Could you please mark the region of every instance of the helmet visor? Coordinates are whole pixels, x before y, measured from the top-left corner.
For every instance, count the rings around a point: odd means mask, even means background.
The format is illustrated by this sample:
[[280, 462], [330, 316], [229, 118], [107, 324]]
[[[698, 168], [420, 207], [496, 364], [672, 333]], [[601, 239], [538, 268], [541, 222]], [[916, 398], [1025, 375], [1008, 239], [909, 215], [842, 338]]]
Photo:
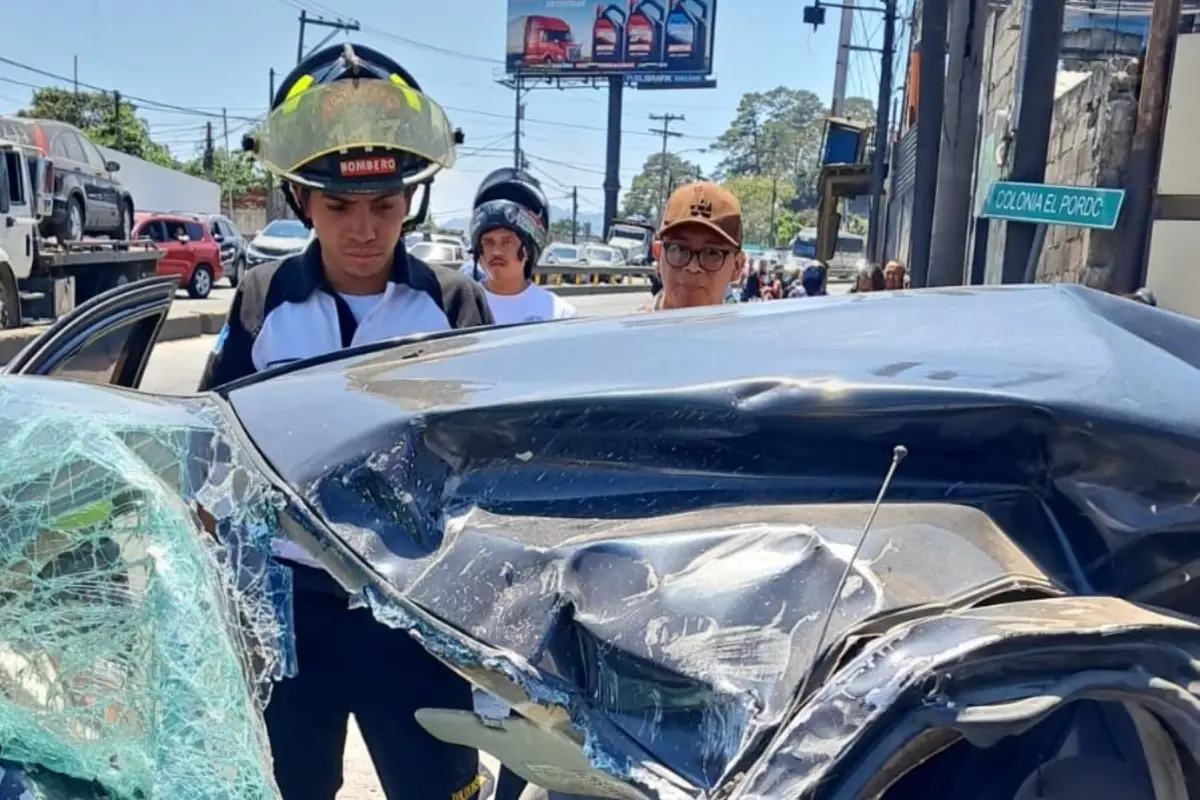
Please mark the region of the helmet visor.
[[[256, 152], [265, 169], [283, 177], [293, 176], [308, 162], [352, 149], [392, 150], [410, 154], [442, 168], [450, 168], [455, 162], [454, 133], [443, 110], [425, 95], [401, 83], [374, 79], [341, 80], [300, 91], [271, 111], [256, 135]], [[388, 168], [389, 159], [385, 151], [372, 158], [354, 158], [342, 162], [342, 179], [373, 178]], [[396, 162], [390, 159], [394, 171]]]

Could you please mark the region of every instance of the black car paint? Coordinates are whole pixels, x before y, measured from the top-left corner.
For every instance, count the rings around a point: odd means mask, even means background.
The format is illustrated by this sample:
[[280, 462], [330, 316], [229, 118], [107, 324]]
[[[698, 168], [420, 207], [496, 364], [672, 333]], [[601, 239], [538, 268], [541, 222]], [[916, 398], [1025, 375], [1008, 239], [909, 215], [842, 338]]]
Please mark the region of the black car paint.
[[[424, 635], [439, 654], [503, 697], [505, 687], [462, 642], [474, 639], [535, 702], [566, 692], [580, 727], [616, 747], [611, 767], [647, 752], [683, 784], [712, 790], [762, 747], [788, 714], [816, 648], [798, 646], [794, 605], [821, 611], [797, 586], [828, 583], [856, 521], [864, 520], [895, 444], [910, 449], [888, 503], [947, 503], [981, 510], [995, 525], [991, 548], [1010, 541], [1038, 566], [1031, 580], [1066, 591], [1158, 601], [1195, 614], [1195, 602], [1177, 592], [1200, 557], [1200, 515], [1192, 501], [1200, 492], [1200, 412], [1190, 400], [1200, 388], [1200, 324], [1077, 286], [932, 291], [820, 298], [805, 304], [760, 304], [454, 334], [348, 354], [233, 387], [227, 396], [247, 431], [279, 474], [342, 542], [396, 589], [389, 597], [408, 611], [392, 621]], [[750, 571], [745, 588], [728, 588], [717, 575], [690, 599], [657, 589], [664, 576], [678, 577], [711, 551], [772, 561], [753, 519], [772, 517], [782, 506], [792, 517], [776, 542], [794, 555]], [[754, 654], [762, 639], [736, 641], [732, 659], [690, 663], [666, 655], [672, 646], [692, 645], [708, 625], [718, 634], [753, 627], [762, 638], [785, 635], [801, 666], [796, 672]], [[990, 584], [1011, 591], [1019, 572], [967, 573], [977, 585], [936, 589], [915, 558], [889, 573], [928, 592], [919, 607], [953, 609], [955, 598], [984, 596]], [[889, 607], [887, 578], [874, 602], [852, 597], [839, 608], [839, 633]], [[633, 599], [643, 592], [669, 622], [657, 647], [639, 645], [652, 615]], [[927, 553], [948, 553], [963, 524], [934, 525]], [[814, 525], [815, 504], [843, 503], [837, 525]], [[739, 682], [732, 673], [739, 658], [773, 678]], [[297, 427], [312, 407], [341, 409], [335, 417]], [[882, 527], [869, 548], [917, 535]], [[742, 524], [718, 522], [730, 506], [750, 510]], [[699, 516], [685, 532], [665, 533], [684, 512]], [[681, 699], [673, 706], [660, 698], [666, 685]], [[938, 568], [962, 570], [960, 555]], [[763, 604], [781, 613], [773, 628]]]

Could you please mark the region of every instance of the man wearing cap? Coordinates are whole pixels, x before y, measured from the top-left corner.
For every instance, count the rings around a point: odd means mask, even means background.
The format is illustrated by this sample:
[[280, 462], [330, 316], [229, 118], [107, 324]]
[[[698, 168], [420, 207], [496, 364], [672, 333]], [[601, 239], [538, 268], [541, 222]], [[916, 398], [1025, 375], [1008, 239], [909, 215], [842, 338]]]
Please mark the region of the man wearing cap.
[[661, 256], [657, 268], [663, 287], [654, 300], [651, 310], [663, 310], [718, 305], [723, 304], [728, 285], [744, 268], [745, 256], [741, 249], [743, 227], [740, 203], [730, 192], [712, 182], [702, 181], [684, 185], [676, 189], [668, 199], [657, 236], [662, 242]]

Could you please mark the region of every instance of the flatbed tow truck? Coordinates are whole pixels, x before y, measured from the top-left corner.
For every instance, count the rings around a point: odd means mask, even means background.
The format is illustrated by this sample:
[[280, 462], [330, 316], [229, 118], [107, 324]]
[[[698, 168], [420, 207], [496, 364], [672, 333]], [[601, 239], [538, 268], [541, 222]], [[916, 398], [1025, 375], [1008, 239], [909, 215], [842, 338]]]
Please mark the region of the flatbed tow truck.
[[88, 240], [65, 243], [41, 237], [38, 223], [53, 212], [53, 163], [36, 150], [0, 138], [0, 329], [17, 328], [35, 321], [56, 319], [91, 297], [127, 282], [154, 275], [161, 252], [149, 241]]

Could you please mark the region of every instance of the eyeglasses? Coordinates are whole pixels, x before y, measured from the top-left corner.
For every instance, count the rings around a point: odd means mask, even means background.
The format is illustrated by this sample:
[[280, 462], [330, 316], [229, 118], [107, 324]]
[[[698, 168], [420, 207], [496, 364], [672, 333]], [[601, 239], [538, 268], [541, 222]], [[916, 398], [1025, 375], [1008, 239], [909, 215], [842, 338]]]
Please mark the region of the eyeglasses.
[[695, 258], [701, 268], [710, 272], [719, 270], [725, 263], [732, 251], [714, 247], [692, 248], [679, 244], [672, 243], [667, 245], [663, 249], [664, 260], [669, 266], [679, 269], [686, 268]]

